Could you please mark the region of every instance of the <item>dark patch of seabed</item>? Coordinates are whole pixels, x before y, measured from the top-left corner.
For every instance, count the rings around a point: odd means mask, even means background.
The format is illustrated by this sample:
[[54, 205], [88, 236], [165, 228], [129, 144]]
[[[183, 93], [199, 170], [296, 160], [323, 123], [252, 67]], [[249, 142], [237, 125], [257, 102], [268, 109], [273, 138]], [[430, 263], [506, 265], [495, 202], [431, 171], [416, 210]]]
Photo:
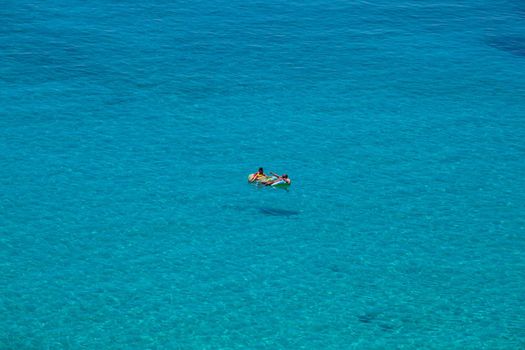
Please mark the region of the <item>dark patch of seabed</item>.
[[490, 46], [517, 56], [525, 57], [525, 37], [521, 36], [505, 35], [501, 36], [489, 37], [484, 41]]
[[356, 316], [359, 322], [367, 324], [373, 324], [378, 327], [384, 332], [392, 332], [397, 328], [395, 324], [391, 323], [385, 316], [382, 312], [378, 311], [368, 311]]
[[301, 213], [299, 211], [282, 209], [276, 208], [270, 208], [262, 207], [258, 209], [260, 213], [270, 216], [286, 216], [286, 217], [298, 215]]

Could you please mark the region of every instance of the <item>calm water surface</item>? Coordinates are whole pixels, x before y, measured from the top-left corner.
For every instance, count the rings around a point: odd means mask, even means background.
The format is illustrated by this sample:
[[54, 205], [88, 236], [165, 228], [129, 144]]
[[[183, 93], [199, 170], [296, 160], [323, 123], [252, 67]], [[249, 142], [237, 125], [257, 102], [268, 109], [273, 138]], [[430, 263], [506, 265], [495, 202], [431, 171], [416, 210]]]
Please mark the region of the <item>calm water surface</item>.
[[[56, 1], [34, 2], [6, 0], [0, 11], [0, 349], [525, 349], [525, 7], [521, 1], [317, 1], [290, 2], [264, 1], [149, 1]], [[294, 181], [289, 191], [252, 187], [245, 177], [261, 165], [268, 171], [287, 172]]]

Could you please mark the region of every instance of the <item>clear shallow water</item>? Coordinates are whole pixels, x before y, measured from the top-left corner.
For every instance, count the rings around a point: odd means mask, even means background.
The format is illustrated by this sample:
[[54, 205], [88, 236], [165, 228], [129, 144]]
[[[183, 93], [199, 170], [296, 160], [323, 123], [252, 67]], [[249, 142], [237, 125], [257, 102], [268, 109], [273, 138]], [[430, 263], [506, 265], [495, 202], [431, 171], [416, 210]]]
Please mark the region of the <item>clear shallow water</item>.
[[[275, 2], [180, 2], [174, 3], [84, 2], [8, 3], [0, 9], [0, 187], [0, 348], [21, 349], [135, 348], [140, 349], [231, 349], [235, 348], [300, 349], [462, 348], [513, 349], [525, 347], [525, 221], [524, 24], [525, 9], [519, 1], [463, 2], [310, 2], [283, 4]], [[257, 189], [246, 184], [246, 175], [259, 167], [290, 174], [294, 182], [289, 192]]]

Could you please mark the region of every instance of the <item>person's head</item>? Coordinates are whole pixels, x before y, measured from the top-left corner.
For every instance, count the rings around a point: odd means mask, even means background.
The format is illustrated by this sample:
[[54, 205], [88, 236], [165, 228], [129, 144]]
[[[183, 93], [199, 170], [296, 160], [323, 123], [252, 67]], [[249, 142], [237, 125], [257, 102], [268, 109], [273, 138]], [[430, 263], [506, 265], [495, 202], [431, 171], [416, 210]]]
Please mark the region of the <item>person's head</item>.
[[289, 178], [288, 177], [288, 175], [286, 174], [284, 174], [281, 176], [285, 179]]
[[262, 167], [261, 166], [258, 170], [259, 175], [260, 174], [263, 174], [264, 172]]

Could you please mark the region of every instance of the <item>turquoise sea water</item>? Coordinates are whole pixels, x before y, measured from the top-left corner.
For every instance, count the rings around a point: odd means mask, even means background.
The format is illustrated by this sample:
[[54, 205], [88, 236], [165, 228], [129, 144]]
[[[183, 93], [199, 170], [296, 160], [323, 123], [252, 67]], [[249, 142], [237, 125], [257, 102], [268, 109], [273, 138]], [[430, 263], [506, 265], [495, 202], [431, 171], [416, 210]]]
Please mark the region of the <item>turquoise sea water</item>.
[[[284, 1], [149, 1], [55, 1], [33, 2], [6, 0], [0, 9], [0, 349], [525, 349], [525, 7], [521, 1]], [[287, 172], [294, 181], [289, 191], [252, 187], [245, 179], [261, 165], [268, 171]]]

